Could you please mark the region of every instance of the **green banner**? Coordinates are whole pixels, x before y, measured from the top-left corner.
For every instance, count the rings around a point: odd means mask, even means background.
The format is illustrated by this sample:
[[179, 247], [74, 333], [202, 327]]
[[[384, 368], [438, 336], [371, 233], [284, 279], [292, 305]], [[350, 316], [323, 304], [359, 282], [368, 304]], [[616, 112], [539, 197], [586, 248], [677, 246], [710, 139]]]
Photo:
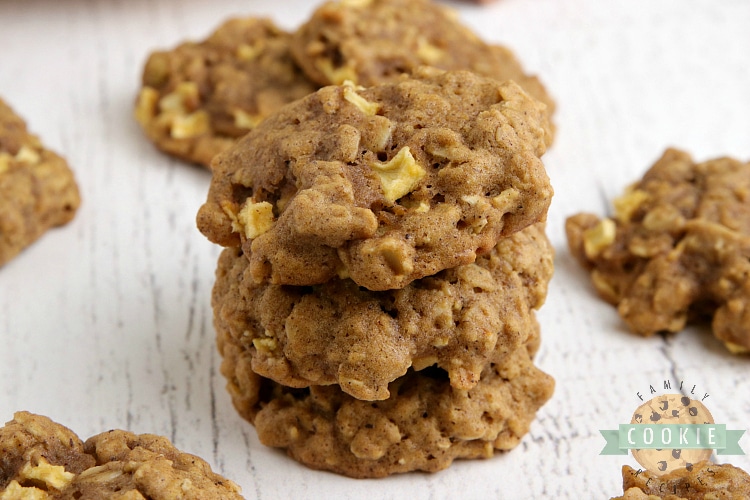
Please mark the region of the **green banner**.
[[599, 455], [627, 455], [629, 449], [714, 449], [718, 455], [745, 455], [738, 443], [745, 430], [727, 430], [725, 424], [620, 424], [619, 430], [599, 430], [607, 442]]

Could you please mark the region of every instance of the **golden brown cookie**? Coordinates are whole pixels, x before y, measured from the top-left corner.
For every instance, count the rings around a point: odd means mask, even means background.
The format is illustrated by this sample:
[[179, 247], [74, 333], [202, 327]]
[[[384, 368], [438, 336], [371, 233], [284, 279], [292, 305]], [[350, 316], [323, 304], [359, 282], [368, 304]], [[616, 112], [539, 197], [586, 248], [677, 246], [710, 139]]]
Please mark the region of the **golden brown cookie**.
[[478, 383], [481, 372], [490, 361], [497, 362], [535, 336], [538, 326], [532, 311], [543, 304], [553, 269], [553, 251], [544, 233], [543, 224], [537, 224], [500, 241], [490, 253], [479, 257], [475, 263], [459, 266], [413, 282], [403, 289], [377, 292], [365, 290], [348, 279], [336, 279], [321, 285], [306, 287], [255, 284], [242, 249], [226, 249], [220, 258], [213, 298], [216, 328], [232, 337], [236, 343], [250, 354], [254, 372], [290, 387], [339, 384], [343, 391], [359, 399], [380, 400], [389, 397], [388, 384], [405, 373], [409, 367], [419, 370], [436, 364], [448, 373], [452, 386], [468, 390]]
[[719, 465], [705, 461], [693, 465], [687, 468], [678, 469], [665, 476], [657, 476], [648, 471], [637, 471], [626, 465], [622, 469], [624, 495], [612, 500], [747, 500], [750, 496], [750, 475], [743, 470], [729, 464]]
[[309, 20], [295, 32], [292, 48], [296, 60], [310, 78], [322, 85], [341, 84], [346, 80], [365, 86], [369, 86], [396, 80], [400, 74], [413, 72], [417, 67], [425, 65], [447, 70], [467, 70], [502, 81], [514, 80], [532, 96], [548, 105], [551, 114], [555, 104], [537, 78], [525, 74], [521, 65], [508, 48], [488, 45], [468, 28], [461, 24], [456, 13], [446, 7], [427, 0], [342, 0], [325, 3], [314, 12]]
[[260, 441], [267, 446], [285, 448], [291, 457], [311, 468], [328, 470], [353, 477], [381, 477], [396, 473], [420, 470], [433, 472], [447, 467], [457, 458], [490, 458], [495, 452], [513, 449], [528, 431], [536, 412], [553, 394], [554, 380], [533, 366], [525, 346], [518, 348], [500, 364], [490, 364], [485, 369], [478, 384], [469, 391], [451, 387], [447, 373], [435, 366], [415, 373], [412, 369], [389, 385], [390, 396], [387, 400], [374, 402], [354, 399], [335, 386], [314, 386], [307, 389], [291, 389], [256, 375], [251, 369], [251, 355], [231, 337], [220, 332], [219, 347], [223, 355], [222, 372], [228, 381], [228, 389], [238, 412], [255, 425]]
[[114, 430], [92, 437], [84, 443], [71, 431], [45, 417], [25, 412], [17, 412], [12, 420], [0, 429], [0, 500], [90, 500], [101, 499], [124, 500], [171, 500], [179, 498], [187, 500], [242, 499], [239, 487], [232, 482], [212, 472], [209, 465], [200, 458], [175, 449], [166, 438], [149, 434], [137, 435], [124, 431]]
[[290, 54], [290, 35], [279, 29], [270, 20], [255, 18], [238, 18], [227, 21], [205, 40], [200, 42], [186, 42], [169, 51], [158, 51], [151, 54], [145, 65], [142, 78], [143, 87], [137, 100], [135, 116], [148, 137], [161, 151], [208, 167], [213, 156], [226, 149], [279, 107], [314, 91], [317, 87], [306, 79], [294, 62]]
[[336, 277], [348, 277], [370, 290], [399, 289], [416, 279], [474, 261], [477, 255], [488, 252], [502, 238], [545, 218], [553, 191], [541, 160], [549, 135], [549, 122], [544, 106], [529, 97], [513, 82], [501, 83], [466, 72], [447, 72], [423, 67], [410, 78], [365, 89], [349, 85], [326, 87], [269, 117], [228, 151], [217, 157], [207, 203], [198, 211], [198, 228], [212, 241], [231, 248], [242, 245], [250, 259], [253, 278], [258, 282], [304, 286], [324, 283]]
[[591, 272], [594, 285], [602, 297], [618, 306], [618, 312], [633, 331], [643, 335], [650, 335], [660, 331], [680, 331], [690, 319], [712, 318], [713, 333], [733, 352], [750, 352], [750, 165], [725, 157], [697, 164], [685, 153], [670, 148], [645, 175], [614, 203], [614, 217], [600, 218], [591, 214], [577, 214], [566, 221], [566, 231], [571, 252]]
[[79, 192], [72, 172], [63, 158], [44, 147], [36, 136], [29, 133], [23, 120], [0, 98], [0, 267], [53, 227], [63, 225], [72, 220], [80, 203]]

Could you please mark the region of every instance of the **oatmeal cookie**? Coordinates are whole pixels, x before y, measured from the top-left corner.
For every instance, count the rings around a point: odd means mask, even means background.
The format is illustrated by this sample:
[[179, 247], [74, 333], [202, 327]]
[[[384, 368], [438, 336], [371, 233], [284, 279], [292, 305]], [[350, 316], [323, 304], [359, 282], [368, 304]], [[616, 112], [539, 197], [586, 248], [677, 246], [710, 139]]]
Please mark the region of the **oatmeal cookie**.
[[219, 346], [224, 358], [221, 369], [228, 381], [228, 389], [238, 412], [255, 425], [260, 441], [267, 446], [285, 448], [291, 457], [312, 468], [328, 470], [357, 478], [379, 477], [416, 470], [437, 471], [448, 467], [454, 459], [491, 457], [495, 452], [513, 449], [528, 431], [536, 412], [553, 394], [554, 380], [534, 366], [525, 347], [518, 348], [500, 364], [488, 364], [478, 384], [469, 391], [451, 387], [446, 372], [434, 366], [417, 372], [410, 369], [407, 374], [391, 383], [389, 400], [373, 402], [354, 399], [335, 386], [313, 386], [308, 389], [291, 389], [256, 375], [251, 369], [250, 354], [229, 335], [220, 333]]
[[359, 399], [380, 400], [389, 398], [388, 383], [405, 374], [411, 365], [417, 370], [436, 364], [448, 373], [452, 386], [468, 390], [477, 383], [484, 367], [490, 360], [497, 362], [534, 336], [538, 326], [532, 310], [542, 305], [553, 268], [553, 253], [541, 223], [501, 240], [491, 253], [479, 257], [475, 263], [461, 266], [413, 282], [403, 289], [377, 292], [362, 289], [349, 279], [336, 279], [324, 284], [306, 287], [255, 284], [249, 271], [249, 264], [241, 249], [226, 249], [220, 258], [213, 298], [216, 328], [226, 333], [251, 354], [253, 371], [289, 387], [339, 384], [343, 391]]
[[545, 218], [553, 191], [540, 156], [545, 152], [550, 124], [543, 105], [532, 99], [513, 82], [501, 83], [466, 72], [448, 72], [422, 67], [413, 77], [365, 89], [348, 84], [326, 87], [290, 105], [265, 120], [234, 147], [216, 158], [208, 199], [197, 215], [198, 228], [213, 242], [227, 246], [242, 246], [250, 260], [250, 271], [255, 281], [303, 286], [324, 283], [336, 277], [348, 277], [370, 290], [400, 289], [413, 280], [474, 261], [477, 255], [490, 251], [499, 239]]
[[71, 500], [75, 499], [168, 500], [179, 498], [188, 500], [231, 499], [242, 500], [238, 485], [212, 472], [208, 464], [199, 458], [176, 450], [166, 438], [149, 434], [137, 435], [124, 431], [114, 430], [92, 437], [84, 443], [71, 431], [45, 417], [25, 412], [17, 412], [12, 420], [0, 429], [0, 500]]
[[536, 77], [525, 74], [520, 63], [508, 48], [487, 44], [468, 28], [460, 23], [456, 12], [428, 0], [344, 0], [324, 3], [293, 35], [292, 49], [297, 62], [311, 79], [322, 85], [341, 84], [346, 80], [365, 86], [369, 86], [396, 80], [400, 74], [413, 72], [417, 67], [425, 65], [447, 70], [467, 70], [502, 81], [514, 80], [531, 95], [547, 105], [552, 113], [554, 102]]
[[615, 216], [602, 219], [592, 214], [579, 214], [567, 219], [566, 230], [571, 251], [584, 266], [591, 270], [593, 283], [602, 297], [616, 305], [621, 316], [633, 331], [646, 336], [661, 331], [679, 331], [693, 318], [712, 317], [712, 332], [733, 352], [750, 352], [750, 165], [726, 157], [696, 164], [685, 152], [669, 149], [641, 179], [629, 188], [623, 196], [615, 201]]
[[50, 228], [66, 224], [73, 218], [80, 203], [79, 191], [72, 172], [64, 159], [43, 146], [38, 138], [27, 131], [26, 123], [5, 103], [0, 99], [0, 266], [7, 262], [40, 237]]
[[204, 41], [183, 43], [172, 50], [155, 52], [147, 59], [142, 76], [142, 88], [137, 100], [135, 114], [136, 118], [148, 137], [160, 150], [177, 157], [207, 166], [215, 154], [225, 150], [267, 116], [285, 104], [313, 92], [317, 87], [308, 80], [297, 67], [290, 54], [290, 35], [276, 27], [270, 20], [258, 18], [229, 19]]
[[665, 476], [656, 476], [648, 471], [637, 471], [626, 465], [622, 468], [624, 496], [612, 500], [744, 500], [750, 497], [750, 475], [741, 469], [728, 464], [718, 465], [705, 461], [693, 465], [689, 467], [676, 470]]

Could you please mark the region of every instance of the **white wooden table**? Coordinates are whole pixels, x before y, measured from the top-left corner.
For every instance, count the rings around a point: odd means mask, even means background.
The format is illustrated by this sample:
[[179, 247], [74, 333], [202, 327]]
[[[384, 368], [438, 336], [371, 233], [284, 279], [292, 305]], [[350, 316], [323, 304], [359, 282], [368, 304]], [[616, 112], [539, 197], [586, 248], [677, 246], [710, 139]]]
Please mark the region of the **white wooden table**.
[[[546, 306], [540, 312], [544, 342], [536, 361], [557, 379], [556, 392], [516, 451], [485, 461], [464, 461], [438, 474], [408, 474], [377, 481], [355, 480], [304, 468], [278, 451], [260, 446], [253, 429], [234, 412], [219, 372], [209, 300], [218, 250], [195, 230], [194, 218], [209, 186], [209, 173], [160, 155], [144, 138], [131, 116], [142, 65], [149, 51], [204, 37], [227, 16], [270, 14], [281, 26], [292, 29], [305, 19], [316, 3], [303, 0], [269, 2], [232, 0], [3, 0], [0, 6], [0, 92], [50, 147], [66, 156], [76, 173], [84, 203], [71, 225], [52, 232], [0, 270], [0, 421], [10, 420], [14, 411], [23, 409], [49, 416], [85, 437], [113, 428], [167, 435], [179, 448], [205, 458], [216, 470], [241, 484], [246, 498], [412, 498], [608, 498], [621, 491], [620, 466], [635, 463], [631, 457], [599, 456], [605, 442], [598, 432], [628, 422], [641, 394], [668, 381], [696, 388], [717, 421], [733, 429], [750, 429], [750, 358], [731, 357], [705, 328], [693, 328], [677, 335], [644, 339], [627, 333], [612, 307], [596, 299], [586, 276], [568, 254], [563, 231], [564, 218], [582, 210], [605, 213], [612, 198], [643, 173], [668, 145], [684, 148], [700, 160], [726, 155], [750, 160], [750, 3], [744, 0], [502, 0], [488, 7], [455, 4], [465, 22], [487, 39], [512, 46], [529, 70], [539, 74], [558, 102], [556, 143], [545, 159], [556, 193], [549, 215], [549, 234], [557, 250], [556, 271]], [[749, 456], [718, 457], [749, 470]], [[746, 434], [739, 442], [750, 453], [750, 439]]]

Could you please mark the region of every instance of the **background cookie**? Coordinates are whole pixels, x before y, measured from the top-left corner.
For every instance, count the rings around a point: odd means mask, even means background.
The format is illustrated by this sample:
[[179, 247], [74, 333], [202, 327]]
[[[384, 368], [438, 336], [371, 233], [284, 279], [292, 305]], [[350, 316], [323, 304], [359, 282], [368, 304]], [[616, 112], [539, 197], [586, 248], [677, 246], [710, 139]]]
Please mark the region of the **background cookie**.
[[72, 173], [64, 159], [43, 146], [37, 137], [29, 133], [23, 120], [0, 98], [0, 266], [7, 262], [51, 228], [65, 224], [73, 218], [80, 203], [78, 188]]
[[326, 2], [314, 12], [309, 20], [294, 33], [293, 53], [299, 65], [311, 79], [322, 85], [341, 84], [346, 80], [365, 86], [369, 86], [395, 80], [403, 73], [412, 73], [418, 66], [427, 65], [446, 70], [467, 70], [502, 81], [512, 79], [534, 97], [547, 105], [551, 114], [555, 104], [536, 77], [526, 75], [512, 52], [505, 47], [488, 45], [473, 32], [459, 22], [457, 14], [444, 6], [425, 0], [380, 0], [350, 1]]
[[270, 20], [257, 18], [239, 18], [226, 21], [204, 41], [183, 43], [171, 51], [159, 51], [150, 55], [145, 65], [142, 78], [143, 87], [137, 100], [135, 116], [148, 137], [161, 151], [208, 167], [213, 156], [226, 149], [276, 109], [315, 90], [316, 86], [307, 80], [295, 64], [289, 52], [290, 36], [278, 28]]
[[137, 435], [124, 431], [114, 430], [92, 437], [84, 443], [71, 431], [45, 417], [25, 412], [18, 412], [0, 431], [0, 494], [10, 499], [86, 499], [157, 500], [242, 499], [238, 485], [212, 472], [208, 464], [198, 457], [176, 450], [166, 438], [149, 434]]
[[291, 457], [312, 468], [328, 470], [353, 477], [378, 477], [415, 470], [436, 471], [448, 467], [455, 458], [490, 458], [495, 452], [513, 449], [527, 432], [536, 412], [551, 396], [554, 384], [552, 378], [534, 367], [524, 346], [519, 348], [502, 363], [489, 365], [476, 386], [469, 391], [451, 388], [446, 372], [436, 368], [415, 372], [411, 370], [390, 385], [390, 398], [384, 401], [372, 402], [357, 400], [345, 394], [337, 386], [314, 386], [308, 389], [290, 389], [258, 376], [250, 368], [250, 355], [230, 337], [220, 333], [219, 346], [224, 358], [221, 368], [234, 404], [241, 415], [255, 425], [261, 442], [268, 446], [285, 448]]
[[339, 384], [343, 391], [359, 399], [378, 400], [389, 397], [388, 383], [405, 374], [409, 367], [419, 370], [435, 364], [447, 372], [453, 387], [469, 390], [478, 382], [481, 372], [490, 361], [497, 363], [519, 346], [538, 337], [538, 324], [532, 311], [543, 304], [553, 269], [553, 253], [542, 224], [537, 224], [500, 241], [490, 253], [479, 257], [475, 263], [450, 269], [433, 276], [414, 281], [404, 289], [378, 292], [364, 290], [349, 279], [338, 279], [312, 288], [254, 284], [247, 260], [240, 249], [226, 249], [220, 258], [213, 298], [216, 329], [228, 335], [251, 356], [253, 371], [281, 384], [293, 387]]
[[750, 165], [726, 157], [696, 164], [685, 152], [669, 149], [640, 180], [615, 201], [614, 218], [600, 218], [591, 214], [579, 214], [567, 219], [566, 230], [571, 251], [584, 266], [591, 270], [593, 282], [598, 292], [607, 300], [617, 305], [620, 314], [632, 330], [645, 336], [660, 331], [679, 331], [692, 318], [712, 317], [713, 333], [734, 352], [750, 352], [750, 251]]
[[550, 124], [543, 105], [531, 99], [514, 82], [501, 83], [466, 72], [446, 72], [422, 67], [413, 77], [365, 89], [348, 85], [326, 87], [271, 116], [224, 154], [216, 158], [209, 197], [197, 216], [198, 227], [210, 240], [225, 246], [243, 245], [251, 259], [251, 271], [256, 281], [296, 285], [320, 284], [341, 275], [371, 290], [401, 288], [413, 280], [473, 261], [477, 255], [489, 251], [499, 239], [545, 218], [553, 191], [540, 157], [545, 152]]
[[657, 476], [648, 471], [637, 471], [626, 465], [622, 469], [624, 496], [615, 498], [612, 500], [699, 500], [711, 498], [733, 500], [739, 500], [750, 498], [750, 476], [743, 470], [728, 464], [716, 464], [704, 461], [687, 468], [678, 469], [667, 475]]

